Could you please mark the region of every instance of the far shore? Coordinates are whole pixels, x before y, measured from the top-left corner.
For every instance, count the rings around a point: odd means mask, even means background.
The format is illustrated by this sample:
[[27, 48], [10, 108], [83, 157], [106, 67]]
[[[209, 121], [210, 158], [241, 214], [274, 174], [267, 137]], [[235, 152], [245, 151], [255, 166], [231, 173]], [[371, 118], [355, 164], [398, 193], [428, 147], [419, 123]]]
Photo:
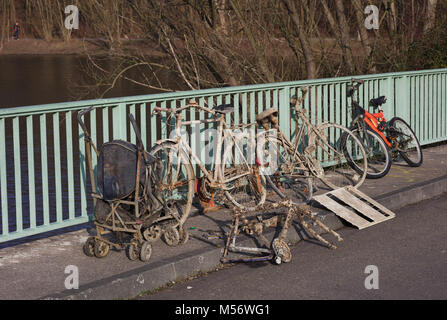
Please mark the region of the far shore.
[[[11, 39], [0, 42], [0, 55], [80, 55], [93, 54], [107, 54], [114, 50], [112, 49], [106, 48], [101, 40], [95, 39], [72, 39], [68, 41], [56, 40], [47, 41], [42, 39], [21, 38], [18, 40]], [[163, 53], [154, 46], [148, 45], [145, 41], [123, 39], [122, 44], [125, 48], [133, 51], [136, 50], [145, 55], [158, 56], [162, 57]]]

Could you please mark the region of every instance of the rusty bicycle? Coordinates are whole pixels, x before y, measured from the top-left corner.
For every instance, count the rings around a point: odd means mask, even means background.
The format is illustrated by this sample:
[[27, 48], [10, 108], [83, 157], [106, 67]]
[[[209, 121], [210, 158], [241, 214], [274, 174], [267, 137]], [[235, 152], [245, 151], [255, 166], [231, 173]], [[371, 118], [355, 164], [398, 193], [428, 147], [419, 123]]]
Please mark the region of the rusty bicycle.
[[[322, 189], [326, 188], [335, 189], [351, 185], [358, 188], [364, 181], [366, 176], [367, 159], [365, 151], [359, 139], [348, 129], [335, 123], [325, 122], [318, 125], [313, 125], [306, 111], [302, 106], [308, 91], [308, 87], [301, 87], [302, 94], [301, 98], [292, 97], [291, 102], [295, 117], [296, 131], [294, 139], [290, 141], [278, 125], [278, 109], [268, 109], [256, 117], [257, 122], [265, 129], [258, 135], [257, 156], [262, 172], [266, 177], [266, 181], [281, 198], [290, 198], [299, 203], [307, 203], [311, 200], [314, 188]], [[356, 166], [364, 169], [360, 173], [350, 167], [349, 162], [355, 162]], [[324, 185], [314, 186], [314, 178], [320, 179]], [[301, 119], [302, 125], [298, 127]]]
[[[172, 203], [173, 209], [182, 213], [178, 224], [182, 226], [191, 210], [192, 200], [196, 186], [194, 181], [197, 181], [197, 188], [200, 192], [201, 197], [213, 198], [216, 193], [222, 192], [231, 204], [237, 207], [253, 210], [264, 202], [266, 197], [265, 178], [260, 173], [253, 156], [255, 148], [254, 136], [252, 139], [249, 134], [236, 133], [236, 129], [241, 129], [251, 125], [241, 125], [234, 127], [229, 127], [226, 123], [225, 115], [234, 112], [234, 107], [230, 105], [220, 105], [212, 109], [200, 105], [194, 101], [190, 101], [187, 105], [177, 108], [163, 108], [155, 107], [152, 115], [165, 112], [175, 116], [175, 136], [170, 139], [164, 139], [157, 141], [150, 153], [156, 160], [153, 171], [156, 176], [155, 187], [159, 192], [162, 198]], [[184, 126], [201, 124], [202, 123], [217, 123], [218, 127], [214, 153], [213, 169], [207, 168], [206, 164], [195, 154], [181, 130]], [[184, 121], [182, 111], [192, 109], [204, 111], [213, 116], [212, 118], [200, 120]], [[193, 161], [204, 176], [196, 180], [193, 170]]]

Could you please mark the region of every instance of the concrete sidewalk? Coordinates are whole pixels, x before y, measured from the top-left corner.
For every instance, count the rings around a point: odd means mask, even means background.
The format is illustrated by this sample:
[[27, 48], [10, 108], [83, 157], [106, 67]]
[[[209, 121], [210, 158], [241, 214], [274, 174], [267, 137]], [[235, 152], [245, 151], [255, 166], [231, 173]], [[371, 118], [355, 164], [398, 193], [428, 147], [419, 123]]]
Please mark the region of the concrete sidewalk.
[[[112, 252], [104, 259], [89, 258], [82, 253], [82, 246], [92, 230], [86, 229], [6, 248], [0, 249], [0, 299], [117, 299], [134, 297], [143, 292], [153, 290], [165, 285], [171, 281], [177, 281], [198, 273], [215, 270], [218, 266], [224, 239], [209, 240], [203, 237], [211, 230], [221, 235], [230, 221], [230, 214], [225, 209], [211, 214], [191, 217], [186, 224], [187, 229], [192, 227], [190, 240], [184, 246], [173, 248], [160, 241], [154, 243], [152, 257], [148, 263], [128, 260], [124, 252]], [[410, 168], [404, 163], [395, 163], [387, 176], [378, 180], [367, 180], [359, 189], [393, 211], [394, 210], [447, 192], [447, 145], [424, 149], [424, 164], [419, 168]], [[64, 285], [66, 277], [65, 270], [70, 264], [79, 267], [80, 290], [66, 290]], [[318, 209], [319, 218], [332, 229], [341, 229], [344, 225], [333, 213]], [[297, 223], [289, 230], [288, 237], [291, 243], [307, 238], [307, 234]], [[379, 224], [372, 228], [381, 228]], [[328, 240], [334, 241], [328, 236]]]

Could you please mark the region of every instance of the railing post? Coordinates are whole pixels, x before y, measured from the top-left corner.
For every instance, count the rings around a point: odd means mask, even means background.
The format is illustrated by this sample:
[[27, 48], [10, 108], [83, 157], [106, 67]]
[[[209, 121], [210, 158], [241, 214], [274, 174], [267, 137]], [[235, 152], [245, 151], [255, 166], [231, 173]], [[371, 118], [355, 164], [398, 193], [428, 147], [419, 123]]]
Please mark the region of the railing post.
[[1, 209], [2, 215], [2, 236], [6, 236], [9, 232], [8, 217], [8, 207], [7, 186], [7, 173], [6, 150], [6, 144], [5, 139], [6, 141], [5, 130], [5, 119], [0, 119], [0, 184], [2, 205]]
[[15, 197], [16, 209], [15, 207], [16, 215], [16, 231], [20, 233], [23, 229], [23, 222], [22, 199], [22, 190], [21, 185], [22, 181], [21, 176], [21, 163], [20, 136], [19, 117], [14, 117], [13, 120], [13, 127], [14, 161], [14, 168], [15, 190]]
[[[395, 80], [393, 76], [389, 76], [387, 80], [387, 103], [390, 106], [388, 110], [392, 110], [393, 114], [393, 117], [396, 113], [395, 96], [395, 85], [394, 87]], [[392, 118], [390, 117], [389, 117], [390, 119]]]
[[281, 129], [289, 140], [290, 138], [290, 89], [289, 87], [285, 87], [281, 89], [280, 88], [279, 97], [279, 125]]
[[126, 105], [125, 103], [121, 103], [117, 106], [113, 108], [113, 138], [114, 140], [118, 139], [127, 140], [127, 120]]
[[396, 115], [402, 118], [407, 122], [410, 123], [410, 108], [408, 96], [409, 96], [409, 83], [408, 76], [404, 75], [401, 79], [398, 80], [398, 102], [396, 108]]

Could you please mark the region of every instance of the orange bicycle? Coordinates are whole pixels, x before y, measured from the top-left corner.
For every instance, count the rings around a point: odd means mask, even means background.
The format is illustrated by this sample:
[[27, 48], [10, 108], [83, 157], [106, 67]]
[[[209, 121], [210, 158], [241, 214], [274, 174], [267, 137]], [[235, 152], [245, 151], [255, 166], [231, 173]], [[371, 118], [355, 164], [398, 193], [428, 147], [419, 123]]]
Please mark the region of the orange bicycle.
[[[350, 129], [362, 142], [368, 157], [367, 178], [374, 179], [380, 178], [384, 176], [389, 172], [393, 159], [399, 154], [411, 167], [419, 167], [423, 161], [423, 157], [419, 141], [410, 126], [401, 117], [394, 117], [390, 121], [386, 121], [381, 106], [386, 103], [387, 99], [383, 96], [370, 100], [370, 106], [379, 111], [376, 113], [370, 113], [360, 106], [356, 98], [355, 93], [364, 81], [357, 79], [352, 79], [352, 85], [348, 87], [347, 95], [352, 99], [354, 118], [352, 125]], [[362, 169], [353, 162], [348, 161], [352, 168], [362, 174]]]

